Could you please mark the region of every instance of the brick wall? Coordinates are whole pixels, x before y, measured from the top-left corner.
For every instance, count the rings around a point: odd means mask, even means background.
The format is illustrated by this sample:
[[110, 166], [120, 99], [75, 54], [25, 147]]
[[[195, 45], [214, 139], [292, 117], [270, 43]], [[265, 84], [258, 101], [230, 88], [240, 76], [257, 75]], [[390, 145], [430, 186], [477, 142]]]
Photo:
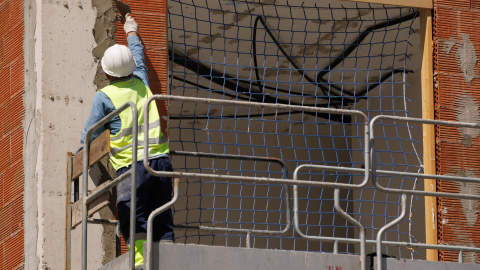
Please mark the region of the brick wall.
[[[149, 85], [153, 94], [167, 94], [168, 59], [167, 38], [167, 0], [160, 1], [148, 0], [125, 0], [121, 2], [128, 4], [132, 12], [132, 15], [139, 26], [139, 35], [145, 48], [146, 62], [148, 71]], [[161, 116], [167, 116], [167, 103], [164, 101], [157, 101], [157, 105], [161, 118], [161, 124], [162, 132], [168, 136], [167, 127], [167, 120]], [[128, 45], [125, 33], [123, 29], [124, 20], [118, 22], [115, 34], [116, 42], [119, 44]], [[128, 251], [122, 236], [121, 251], [122, 254]]]
[[0, 109], [1, 115], [0, 138], [0, 243], [1, 269], [15, 269], [23, 267], [24, 257], [23, 193], [24, 189], [23, 148], [23, 132], [22, 121], [24, 113], [23, 101], [24, 83], [24, 68], [23, 45], [24, 30], [23, 1], [17, 0], [0, 0]]
[[[480, 123], [480, 81], [478, 77], [480, 72], [477, 62], [477, 51], [480, 52], [480, 5], [478, 0], [434, 0], [434, 74], [435, 118], [441, 120], [472, 122]], [[443, 174], [480, 177], [480, 131], [447, 127], [436, 128], [436, 166], [437, 174]], [[457, 244], [480, 247], [480, 223], [477, 219], [478, 201], [440, 198], [437, 202], [438, 210], [438, 238], [439, 244]], [[475, 184], [458, 184], [445, 181], [437, 181], [437, 192], [456, 192], [466, 194], [480, 194], [480, 186]], [[439, 251], [439, 261], [458, 261], [458, 252], [446, 251]], [[479, 263], [479, 256], [474, 253], [464, 253], [464, 262]]]

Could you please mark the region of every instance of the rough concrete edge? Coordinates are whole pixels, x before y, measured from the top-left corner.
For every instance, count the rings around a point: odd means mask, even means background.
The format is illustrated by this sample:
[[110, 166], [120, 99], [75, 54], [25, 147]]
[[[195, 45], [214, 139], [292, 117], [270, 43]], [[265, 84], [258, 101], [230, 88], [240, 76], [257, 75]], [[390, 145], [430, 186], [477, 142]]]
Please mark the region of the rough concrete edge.
[[39, 260], [37, 252], [37, 244], [38, 228], [37, 221], [38, 213], [37, 202], [36, 173], [37, 153], [39, 145], [37, 139], [36, 107], [37, 85], [37, 73], [35, 65], [35, 36], [37, 24], [37, 4], [40, 1], [24, 1], [24, 36], [23, 43], [24, 65], [24, 90], [23, 103], [25, 110], [25, 117], [22, 124], [24, 135], [23, 141], [24, 145], [23, 152], [24, 170], [24, 247], [25, 269], [39, 269]]
[[113, 0], [109, 1], [99, 0], [92, 0], [92, 7], [97, 10], [97, 16], [94, 27], [93, 32], [95, 42], [97, 46], [92, 50], [92, 55], [97, 63], [97, 72], [94, 79], [94, 84], [100, 89], [108, 85], [108, 81], [105, 76], [101, 66], [101, 59], [106, 49], [116, 43], [115, 35], [116, 27], [114, 23], [116, 18], [115, 7]]
[[[92, 56], [97, 64], [97, 71], [93, 83], [100, 89], [108, 85], [108, 82], [101, 67], [101, 59], [106, 49], [116, 43], [115, 34], [116, 27], [114, 22], [116, 18], [115, 5], [113, 0], [108, 1], [102, 0], [91, 0], [92, 8], [96, 9], [97, 13], [94, 27], [92, 32], [96, 45], [92, 50]], [[103, 255], [102, 258], [102, 264], [105, 264], [115, 259], [116, 255], [116, 229], [114, 225], [102, 224], [103, 230], [101, 239]], [[101, 219], [113, 219], [114, 215], [109, 209], [105, 209], [99, 213]], [[113, 169], [107, 159], [102, 161], [102, 165], [110, 174]], [[110, 176], [105, 179], [115, 179]], [[106, 172], [100, 173], [100, 175], [107, 174]]]

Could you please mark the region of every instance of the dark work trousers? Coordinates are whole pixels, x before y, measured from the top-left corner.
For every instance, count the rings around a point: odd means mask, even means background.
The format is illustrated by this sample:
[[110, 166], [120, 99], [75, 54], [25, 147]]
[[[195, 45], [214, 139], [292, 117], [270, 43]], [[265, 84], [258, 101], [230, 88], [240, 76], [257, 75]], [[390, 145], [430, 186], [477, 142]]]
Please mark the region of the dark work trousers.
[[[143, 161], [137, 162], [137, 188], [136, 211], [136, 234], [147, 233], [147, 223], [150, 213], [171, 200], [172, 196], [172, 185], [171, 178], [160, 177], [152, 176], [144, 167]], [[117, 206], [121, 232], [125, 240], [129, 240], [130, 220], [130, 208], [131, 180], [128, 178], [117, 185]], [[153, 241], [166, 240], [174, 240], [172, 211], [169, 209], [155, 217], [153, 224]], [[172, 165], [169, 157], [161, 157], [157, 158], [149, 159], [149, 163], [151, 168], [156, 171], [172, 171]], [[126, 172], [132, 167], [131, 166], [120, 168], [117, 172], [117, 177]]]

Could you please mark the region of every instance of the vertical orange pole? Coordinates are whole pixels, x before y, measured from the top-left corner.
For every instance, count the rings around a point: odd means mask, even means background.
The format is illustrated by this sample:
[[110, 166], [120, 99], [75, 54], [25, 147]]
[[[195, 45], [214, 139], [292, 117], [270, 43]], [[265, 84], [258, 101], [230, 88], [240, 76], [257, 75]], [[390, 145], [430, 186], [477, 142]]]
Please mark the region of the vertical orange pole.
[[[421, 36], [423, 48], [421, 75], [422, 109], [422, 119], [434, 119], [434, 106], [433, 83], [433, 38], [432, 9], [420, 9]], [[435, 157], [435, 131], [433, 125], [423, 125], [423, 144], [424, 170], [425, 174], [436, 174]], [[437, 203], [435, 197], [425, 197], [425, 220], [426, 244], [437, 244]], [[426, 179], [424, 185], [424, 191], [436, 191], [436, 180]], [[438, 261], [438, 250], [432, 250], [427, 250], [426, 259], [432, 261]]]

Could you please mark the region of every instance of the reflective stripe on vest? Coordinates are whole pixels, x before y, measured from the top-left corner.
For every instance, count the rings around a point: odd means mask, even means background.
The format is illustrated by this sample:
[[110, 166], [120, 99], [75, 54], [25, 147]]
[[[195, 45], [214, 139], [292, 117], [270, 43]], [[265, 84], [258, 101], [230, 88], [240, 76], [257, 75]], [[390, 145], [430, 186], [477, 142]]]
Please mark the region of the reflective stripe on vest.
[[[106, 94], [110, 99], [116, 109], [130, 100], [136, 104], [138, 112], [138, 138], [137, 161], [143, 160], [143, 148], [144, 132], [148, 132], [149, 140], [149, 144], [148, 148], [149, 157], [167, 154], [169, 151], [167, 139], [161, 132], [160, 123], [160, 119], [156, 105], [153, 100], [149, 105], [149, 131], [144, 131], [144, 109], [148, 98], [153, 95], [149, 88], [139, 79], [133, 77], [128, 80], [116, 82], [100, 90]], [[123, 167], [128, 166], [132, 163], [132, 144], [133, 120], [131, 108], [128, 108], [119, 114], [121, 122], [121, 130], [116, 134], [110, 134], [110, 144], [111, 150], [110, 155], [110, 160], [115, 170]]]
[[[117, 140], [122, 138], [125, 136], [132, 135], [133, 129], [133, 127], [128, 127], [130, 128], [125, 128], [121, 130], [118, 134], [115, 135], [115, 139]], [[157, 121], [150, 123], [149, 124], [149, 128], [150, 130], [155, 128], [160, 127], [160, 120], [157, 120]], [[138, 133], [144, 133], [144, 125], [140, 125], [142, 126], [138, 126]]]
[[[167, 140], [164, 135], [163, 137], [149, 138], [149, 145], [156, 144], [162, 144], [167, 142]], [[111, 148], [110, 155], [111, 157], [112, 155], [114, 156], [120, 152], [133, 146], [130, 144], [119, 148]], [[143, 149], [143, 145], [144, 141], [142, 140], [140, 141], [139, 139], [138, 143], [137, 147], [138, 147], [137, 152], [141, 150], [139, 149]], [[142, 159], [143, 157], [143, 152], [142, 154]]]

